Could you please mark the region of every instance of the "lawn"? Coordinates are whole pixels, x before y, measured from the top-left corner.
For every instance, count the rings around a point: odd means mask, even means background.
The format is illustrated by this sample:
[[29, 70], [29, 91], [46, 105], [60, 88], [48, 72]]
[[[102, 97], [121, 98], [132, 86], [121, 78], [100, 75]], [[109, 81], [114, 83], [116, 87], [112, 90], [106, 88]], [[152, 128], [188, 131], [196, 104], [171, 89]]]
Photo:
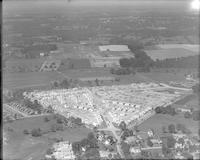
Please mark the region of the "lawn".
[[198, 121], [194, 121], [191, 119], [185, 119], [183, 115], [184, 114], [181, 114], [173, 116], [160, 114], [157, 114], [155, 115], [142, 123], [143, 124], [139, 125], [139, 130], [147, 132], [146, 131], [151, 128], [152, 128], [157, 132], [155, 133], [161, 134], [162, 132], [162, 126], [165, 126], [167, 130], [167, 128], [169, 124], [174, 124], [176, 125], [178, 123], [184, 124], [186, 128], [187, 128], [191, 131], [193, 135], [197, 135], [199, 127], [199, 123]]
[[[87, 137], [88, 133], [93, 131], [84, 127], [71, 128], [67, 127], [63, 131], [49, 132], [39, 137], [33, 137], [30, 135], [25, 135], [23, 132], [24, 128], [30, 131], [34, 128], [39, 128], [43, 131], [49, 131], [52, 124], [56, 124], [56, 120], [52, 114], [47, 117], [51, 120], [47, 122], [43, 121], [45, 116], [30, 118], [14, 121], [13, 122], [4, 124], [3, 128], [6, 134], [6, 136], [8, 140], [4, 146], [4, 150], [3, 152], [4, 158], [10, 159], [14, 159], [27, 160], [32, 157], [32, 160], [40, 160], [45, 154], [47, 149], [52, 146], [53, 142], [54, 142], [53, 138], [63, 138], [63, 140], [66, 140], [71, 142], [78, 141], [79, 141], [84, 138]], [[8, 130], [8, 128], [12, 129], [12, 131]]]

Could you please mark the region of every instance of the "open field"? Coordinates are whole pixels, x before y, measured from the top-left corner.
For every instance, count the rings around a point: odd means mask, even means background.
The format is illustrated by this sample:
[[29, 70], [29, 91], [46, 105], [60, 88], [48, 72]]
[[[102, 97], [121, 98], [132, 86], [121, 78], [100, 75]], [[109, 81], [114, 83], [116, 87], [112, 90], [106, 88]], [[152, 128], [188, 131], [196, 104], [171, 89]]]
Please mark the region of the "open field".
[[139, 130], [144, 131], [146, 131], [151, 128], [155, 130], [157, 132], [155, 133], [161, 134], [162, 132], [162, 126], [165, 126], [167, 130], [167, 128], [169, 124], [174, 124], [176, 125], [177, 123], [184, 124], [186, 128], [187, 128], [191, 131], [193, 135], [197, 135], [199, 127], [199, 121], [194, 121], [191, 119], [185, 119], [183, 114], [175, 115], [175, 116], [159, 114], [157, 114], [155, 115], [142, 123], [143, 124], [139, 125]]
[[[67, 128], [63, 131], [58, 131], [53, 133], [51, 132], [45, 134], [39, 137], [33, 137], [30, 135], [25, 135], [23, 132], [24, 128], [30, 131], [34, 128], [41, 128], [42, 131], [46, 131], [49, 130], [51, 125], [56, 123], [56, 121], [53, 116], [54, 115], [51, 115], [47, 117], [51, 120], [47, 122], [44, 122], [44, 118], [45, 116], [30, 118], [23, 120], [18, 120], [11, 123], [5, 123], [3, 127], [6, 134], [7, 140], [7, 141], [3, 148], [4, 148], [4, 158], [10, 159], [14, 159], [27, 160], [32, 158], [32, 160], [40, 160], [45, 154], [47, 149], [52, 145], [53, 141], [49, 139], [54, 138], [58, 138], [62, 137], [65, 140], [67, 140], [71, 142], [76, 141], [78, 141], [86, 137], [87, 135], [91, 130], [82, 127], [76, 128]], [[9, 131], [8, 128], [12, 129], [14, 131]]]
[[172, 81], [178, 81], [180, 82], [185, 80], [184, 74], [186, 73], [182, 72], [171, 73], [159, 72], [151, 72], [149, 73], [141, 73], [143, 74], [140, 74], [144, 76], [150, 80], [160, 82], [166, 83]]
[[111, 74], [109, 68], [93, 68], [91, 69], [86, 69], [68, 70], [60, 72], [53, 71], [51, 72], [38, 72], [16, 73], [4, 73], [3, 78], [3, 84], [4, 88], [11, 89], [29, 87], [45, 86], [49, 86], [52, 81], [60, 80], [66, 78], [73, 78], [75, 79], [89, 77], [95, 78], [93, 77], [117, 77], [121, 79], [119, 80], [121, 81], [112, 83], [113, 82], [104, 82], [103, 85], [120, 84], [129, 84], [135, 82], [156, 82], [154, 81], [162, 82], [177, 81], [181, 81], [185, 80], [185, 74], [186, 74], [190, 72], [197, 72], [196, 69], [173, 69], [175, 68], [169, 69], [154, 69], [149, 73], [138, 73], [135, 75], [122, 75], [120, 76]]
[[193, 108], [194, 110], [198, 110], [199, 108], [199, 96], [194, 94], [188, 96], [184, 99], [179, 101], [181, 102], [180, 103], [178, 102], [174, 104], [174, 107], [176, 107], [188, 109]]
[[146, 52], [151, 58], [155, 60], [158, 59], [174, 58], [185, 57], [189, 56], [198, 55], [199, 53], [199, 45], [195, 45], [181, 44], [164, 44], [162, 45], [156, 45], [157, 49], [150, 50], [146, 50]]
[[3, 84], [4, 88], [12, 89], [15, 88], [27, 87], [36, 86], [40, 86], [49, 85], [51, 81], [60, 80], [58, 79], [63, 79], [63, 76], [56, 72], [28, 72], [26, 73], [7, 73], [3, 75]]

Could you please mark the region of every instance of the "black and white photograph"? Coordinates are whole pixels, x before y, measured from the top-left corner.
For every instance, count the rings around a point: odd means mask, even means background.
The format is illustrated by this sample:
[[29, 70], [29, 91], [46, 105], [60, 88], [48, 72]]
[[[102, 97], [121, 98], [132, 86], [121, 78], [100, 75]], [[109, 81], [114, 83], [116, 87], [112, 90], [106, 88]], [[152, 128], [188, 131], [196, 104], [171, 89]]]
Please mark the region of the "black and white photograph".
[[1, 2], [2, 10], [1, 36], [2, 90], [2, 154], [0, 159], [5, 160], [117, 160], [156, 159], [160, 160], [177, 159], [196, 160], [200, 159], [200, 87], [199, 83], [200, 73], [200, 0], [4, 0]]

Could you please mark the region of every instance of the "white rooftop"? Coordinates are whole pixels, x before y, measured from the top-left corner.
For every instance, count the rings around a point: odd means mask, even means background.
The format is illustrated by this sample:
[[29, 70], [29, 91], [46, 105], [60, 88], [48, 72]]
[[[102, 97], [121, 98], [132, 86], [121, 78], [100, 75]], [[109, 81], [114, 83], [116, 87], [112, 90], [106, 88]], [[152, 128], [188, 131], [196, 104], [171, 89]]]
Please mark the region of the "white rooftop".
[[104, 46], [99, 46], [99, 50], [102, 51], [130, 51], [130, 50], [127, 45], [102, 45]]

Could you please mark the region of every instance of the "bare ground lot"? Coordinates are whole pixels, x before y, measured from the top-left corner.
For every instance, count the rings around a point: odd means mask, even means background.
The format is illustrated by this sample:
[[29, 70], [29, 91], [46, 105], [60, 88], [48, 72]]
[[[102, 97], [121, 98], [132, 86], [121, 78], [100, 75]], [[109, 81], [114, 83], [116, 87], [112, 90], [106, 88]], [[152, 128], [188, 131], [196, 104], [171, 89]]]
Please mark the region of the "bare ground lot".
[[[3, 128], [6, 133], [7, 141], [5, 145], [3, 145], [3, 155], [5, 159], [14, 159], [27, 160], [32, 158], [32, 160], [40, 160], [46, 154], [46, 150], [50, 147], [52, 146], [53, 140], [50, 139], [53, 138], [63, 138], [63, 140], [67, 140], [71, 142], [78, 141], [86, 137], [91, 130], [84, 127], [74, 128], [67, 128], [66, 127], [64, 131], [51, 132], [41, 135], [43, 136], [37, 137], [33, 137], [30, 135], [26, 135], [22, 132], [26, 129], [30, 131], [34, 128], [41, 128], [42, 131], [46, 131], [50, 129], [51, 125], [56, 123], [56, 122], [52, 115], [51, 115], [47, 117], [51, 120], [47, 122], [44, 121], [44, 116], [31, 118], [20, 120], [15, 121], [11, 123], [8, 123], [4, 124]], [[8, 131], [8, 128], [13, 129], [13, 131]]]

